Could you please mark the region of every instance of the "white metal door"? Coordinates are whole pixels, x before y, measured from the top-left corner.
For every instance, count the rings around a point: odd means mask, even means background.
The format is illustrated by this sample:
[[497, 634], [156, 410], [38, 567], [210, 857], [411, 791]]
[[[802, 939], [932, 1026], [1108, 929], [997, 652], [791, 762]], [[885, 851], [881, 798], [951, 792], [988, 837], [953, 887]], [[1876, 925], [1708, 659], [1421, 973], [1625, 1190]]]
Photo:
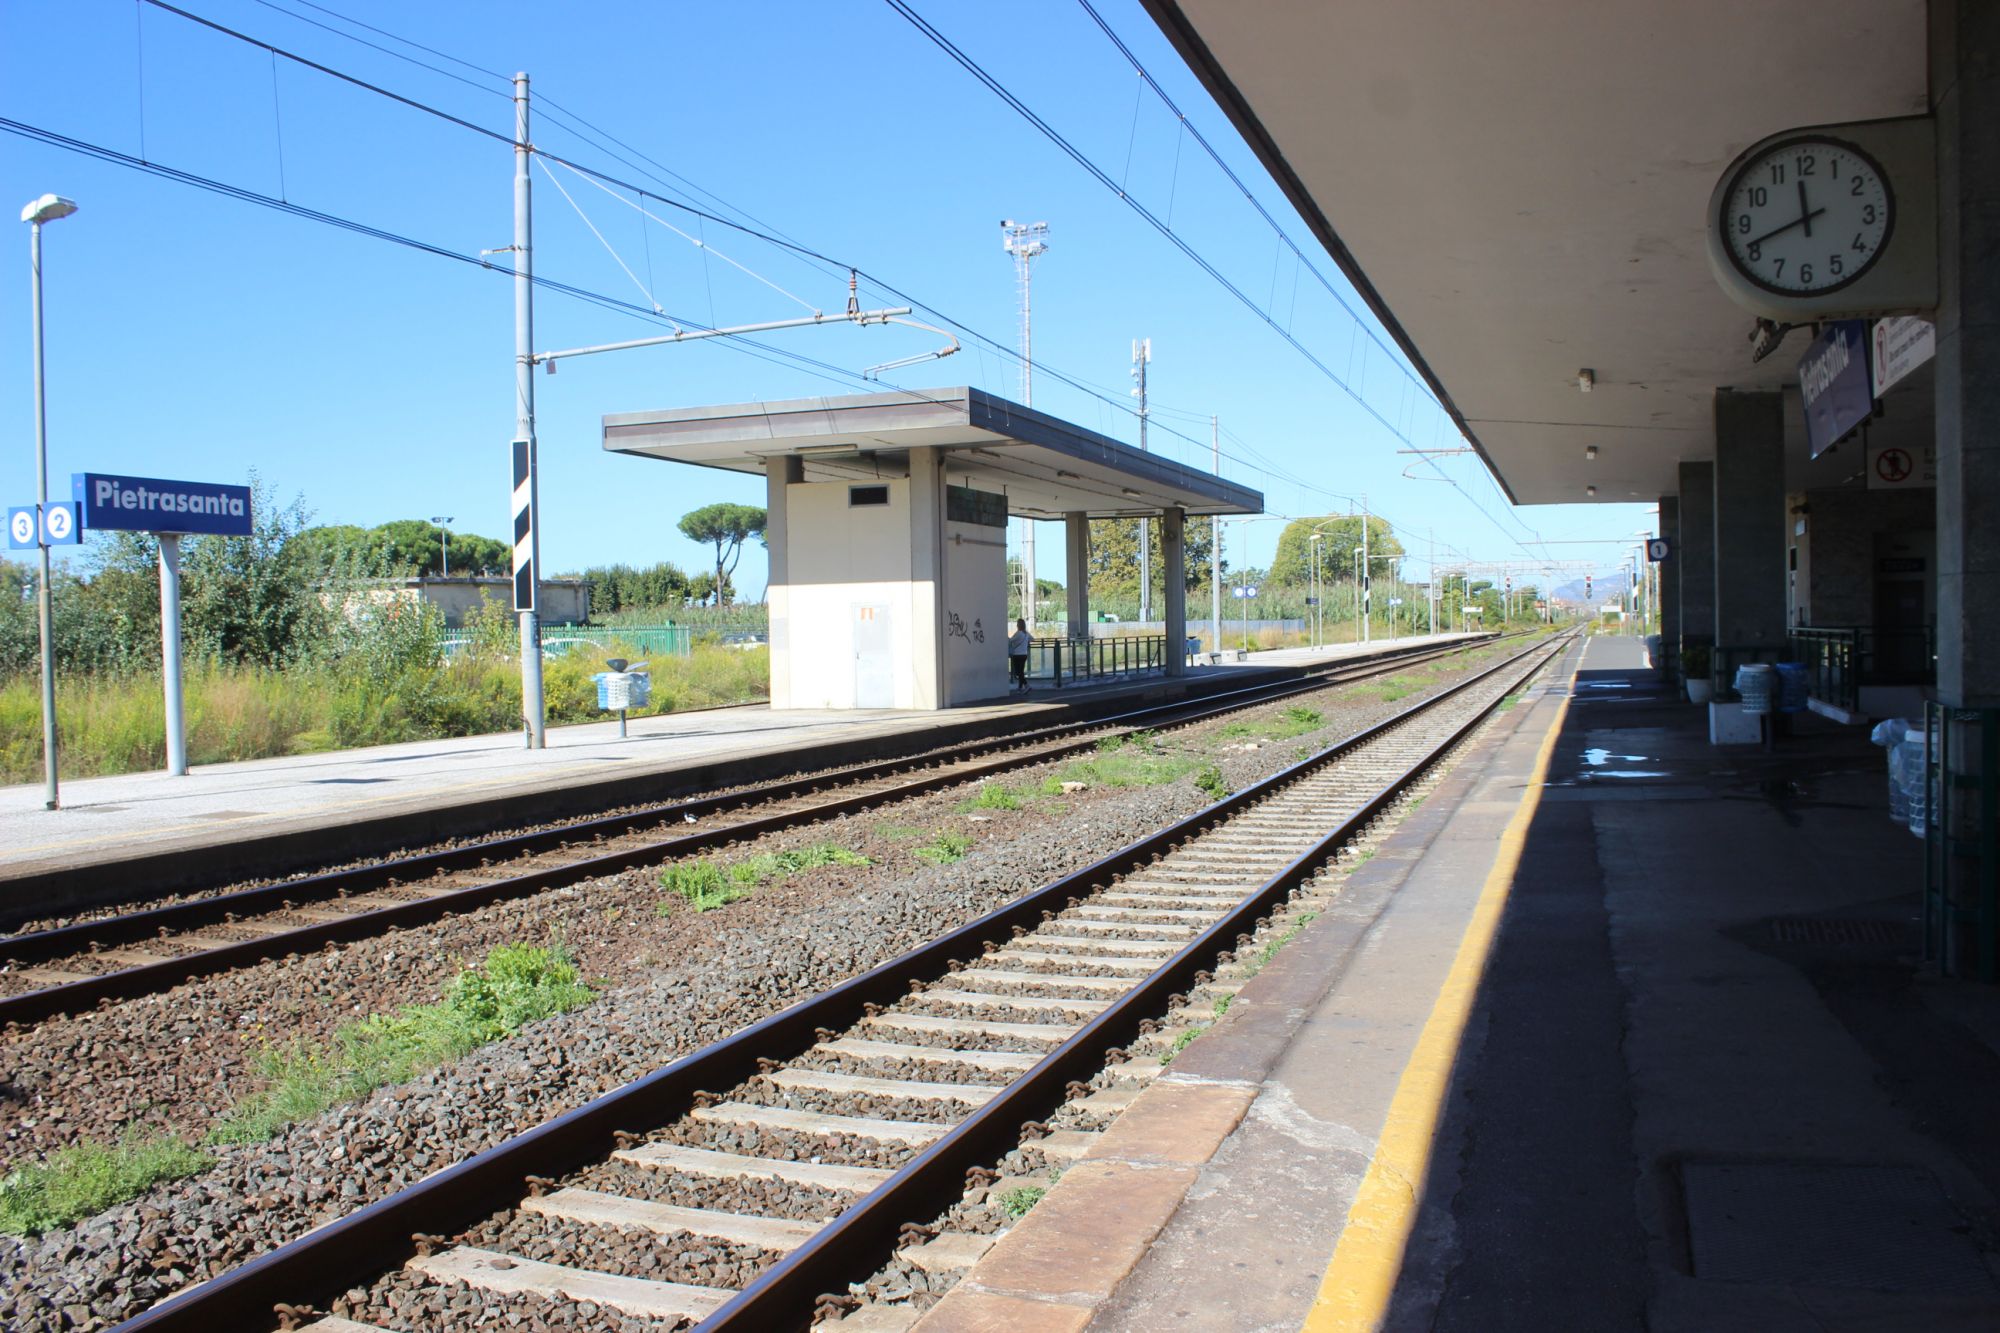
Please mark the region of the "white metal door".
[[890, 708], [894, 706], [894, 677], [889, 605], [856, 603], [854, 607], [853, 639], [854, 651], [854, 705], [858, 708]]

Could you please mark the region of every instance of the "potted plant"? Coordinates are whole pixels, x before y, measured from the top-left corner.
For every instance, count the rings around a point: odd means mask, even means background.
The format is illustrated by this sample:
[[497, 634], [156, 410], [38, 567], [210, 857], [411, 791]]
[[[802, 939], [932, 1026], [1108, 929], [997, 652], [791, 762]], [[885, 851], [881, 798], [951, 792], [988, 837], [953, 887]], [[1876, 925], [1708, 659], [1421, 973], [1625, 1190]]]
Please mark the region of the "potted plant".
[[1704, 644], [1690, 644], [1683, 647], [1681, 661], [1687, 696], [1690, 702], [1697, 704], [1707, 704], [1713, 696], [1713, 682], [1711, 676], [1712, 661], [1710, 648]]

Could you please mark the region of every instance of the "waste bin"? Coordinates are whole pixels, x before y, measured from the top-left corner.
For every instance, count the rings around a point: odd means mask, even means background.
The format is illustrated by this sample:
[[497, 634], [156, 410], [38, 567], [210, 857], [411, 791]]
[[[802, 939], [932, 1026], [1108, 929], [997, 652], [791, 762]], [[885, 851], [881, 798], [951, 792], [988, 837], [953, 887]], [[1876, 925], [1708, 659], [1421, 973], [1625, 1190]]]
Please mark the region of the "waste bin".
[[1745, 714], [1764, 715], [1773, 711], [1776, 693], [1777, 673], [1770, 664], [1750, 663], [1739, 667], [1734, 679], [1734, 687], [1741, 697], [1742, 709]]
[[1775, 669], [1777, 676], [1777, 710], [1786, 713], [1805, 711], [1808, 707], [1809, 691], [1809, 679], [1806, 665], [1802, 663], [1778, 663]]
[[1921, 724], [1891, 717], [1876, 725], [1871, 732], [1871, 740], [1886, 749], [1889, 784], [1889, 813], [1892, 821], [1907, 828], [1914, 835], [1924, 838], [1928, 782], [1925, 763], [1925, 736]]
[[650, 673], [638, 669], [647, 663], [628, 664], [624, 658], [606, 659], [610, 670], [592, 675], [597, 688], [597, 703], [601, 710], [619, 713], [620, 737], [627, 736], [626, 709], [648, 706], [650, 699]]

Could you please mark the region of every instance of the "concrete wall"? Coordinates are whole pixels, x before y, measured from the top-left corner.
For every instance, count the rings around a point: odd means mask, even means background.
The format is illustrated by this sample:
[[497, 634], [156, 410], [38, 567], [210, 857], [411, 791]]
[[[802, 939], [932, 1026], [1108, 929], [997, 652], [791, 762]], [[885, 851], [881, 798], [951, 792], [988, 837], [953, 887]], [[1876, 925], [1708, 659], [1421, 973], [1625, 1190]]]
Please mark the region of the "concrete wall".
[[[863, 482], [811, 483], [781, 479], [785, 469], [773, 468], [770, 484], [772, 578], [768, 595], [772, 627], [772, 707], [777, 708], [845, 709], [857, 707], [856, 682], [860, 607], [878, 608], [870, 615], [887, 618], [893, 677], [892, 707], [930, 710], [1006, 694], [1006, 602], [1005, 529], [949, 521], [945, 516], [942, 462], [936, 449], [915, 449], [908, 476]], [[887, 505], [853, 505], [850, 488], [859, 485], [886, 487]]]
[[[422, 600], [442, 610], [447, 628], [462, 628], [469, 614], [479, 607], [483, 600], [497, 604], [511, 615], [512, 579], [501, 577], [435, 578], [413, 578], [400, 585], [371, 586], [364, 595], [373, 602]], [[578, 580], [543, 581], [540, 586], [540, 618], [544, 625], [579, 624], [589, 619], [588, 586]]]
[[1006, 618], [1007, 600], [1005, 557], [1005, 529], [945, 521], [944, 568], [944, 705], [948, 706], [1003, 696], [1007, 691], [1006, 641], [1013, 628]]
[[1684, 462], [1678, 465], [1680, 503], [1677, 516], [1682, 539], [1678, 556], [1682, 567], [1679, 572], [1680, 628], [1683, 642], [1715, 642], [1714, 591], [1714, 468], [1711, 462]]
[[[911, 604], [910, 481], [895, 479], [872, 483], [888, 487], [888, 506], [850, 509], [848, 483], [789, 483], [784, 487], [788, 583], [772, 588], [772, 614], [786, 621], [790, 668], [787, 679], [773, 678], [773, 708], [853, 708], [855, 704], [855, 621], [857, 605], [881, 606], [890, 620], [890, 639], [897, 668], [893, 707], [904, 708], [933, 706], [916, 702]], [[927, 596], [935, 597], [934, 583], [923, 584]]]
[[1936, 331], [1937, 538], [1937, 690], [1942, 702], [1961, 708], [2000, 707], [2000, 544], [2000, 524], [1992, 521], [2000, 494], [2000, 266], [1993, 262], [2000, 249], [2000, 7], [1989, 0], [1931, 0], [1930, 87], [1938, 138], [1940, 301], [1934, 320]]
[[1778, 649], [1786, 644], [1786, 542], [1782, 398], [1778, 393], [1742, 393], [1723, 390], [1715, 394], [1715, 635], [1717, 648]]
[[1659, 497], [1658, 533], [1672, 544], [1670, 557], [1656, 566], [1656, 597], [1658, 602], [1659, 648], [1654, 664], [1669, 681], [1680, 679], [1681, 603], [1680, 585], [1685, 557], [1682, 547], [1679, 516], [1681, 503], [1678, 495]]
[[1871, 625], [1876, 619], [1875, 588], [1880, 577], [1877, 561], [1886, 556], [1923, 559], [1926, 619], [1935, 624], [1935, 502], [1931, 490], [1876, 491], [1847, 489], [1797, 492], [1788, 497], [1788, 537], [1797, 553], [1792, 592], [1792, 624], [1826, 627]]

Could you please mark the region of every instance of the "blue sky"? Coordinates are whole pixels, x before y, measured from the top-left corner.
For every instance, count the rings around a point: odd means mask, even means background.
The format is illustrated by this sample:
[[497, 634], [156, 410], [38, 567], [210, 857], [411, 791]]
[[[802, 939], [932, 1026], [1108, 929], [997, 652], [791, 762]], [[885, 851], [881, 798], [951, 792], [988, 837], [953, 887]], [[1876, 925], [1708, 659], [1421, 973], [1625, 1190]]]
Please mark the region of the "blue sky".
[[[996, 224], [1004, 216], [1051, 223], [1051, 248], [1034, 269], [1035, 406], [1132, 442], [1130, 341], [1151, 337], [1152, 448], [1206, 466], [1209, 414], [1221, 417], [1225, 475], [1261, 489], [1276, 514], [1343, 512], [1364, 492], [1418, 553], [1434, 529], [1441, 559], [1529, 562], [1524, 540], [1622, 539], [1651, 521], [1641, 505], [1510, 508], [1472, 456], [1438, 463], [1458, 484], [1406, 479], [1398, 448], [1459, 443], [1399, 364], [1286, 249], [1075, 2], [1004, 6], [913, 0], [913, 7], [1191, 244], [1343, 381], [1337, 384], [884, 3], [386, 3], [381, 0], [189, 0], [190, 11], [507, 136], [512, 116], [499, 73], [533, 76], [537, 146], [860, 267], [1010, 350], [1016, 342], [1015, 286]], [[282, 500], [299, 494], [321, 522], [363, 524], [448, 513], [456, 527], [498, 537], [508, 530], [513, 340], [511, 283], [505, 275], [180, 184], [11, 134], [0, 134], [7, 208], [53, 190], [82, 208], [45, 231], [52, 490], [80, 470], [237, 482], [253, 467]], [[0, 0], [0, 117], [470, 255], [511, 240], [511, 154], [507, 145], [280, 59], [137, 0]], [[937, 344], [920, 330], [839, 327], [770, 334], [763, 341], [825, 367], [719, 341], [582, 358], [537, 379], [545, 569], [666, 559], [699, 569], [704, 554], [674, 531], [678, 515], [712, 500], [763, 501], [753, 479], [603, 453], [597, 431], [602, 413], [864, 391], [860, 370]], [[535, 177], [537, 275], [703, 324], [732, 325], [844, 306], [843, 274], [651, 201], [643, 206], [704, 243], [699, 247], [559, 166]], [[1352, 308], [1361, 306], [1136, 3], [1103, 0], [1097, 8]], [[27, 264], [0, 264], [0, 398], [8, 425], [0, 472], [7, 504], [33, 498]], [[545, 291], [537, 296], [538, 350], [664, 333], [652, 318]], [[887, 385], [969, 384], [1018, 397], [1019, 365], [970, 339], [960, 355], [888, 373]], [[1266, 562], [1281, 524], [1261, 521], [1229, 536], [1231, 561]], [[1606, 574], [1624, 560], [1616, 544], [1553, 548]], [[1045, 576], [1061, 577], [1058, 529], [1040, 541]], [[748, 554], [738, 580], [748, 593], [763, 587], [761, 552]], [[863, 305], [901, 304], [863, 282]], [[435, 49], [430, 55], [344, 18]]]

